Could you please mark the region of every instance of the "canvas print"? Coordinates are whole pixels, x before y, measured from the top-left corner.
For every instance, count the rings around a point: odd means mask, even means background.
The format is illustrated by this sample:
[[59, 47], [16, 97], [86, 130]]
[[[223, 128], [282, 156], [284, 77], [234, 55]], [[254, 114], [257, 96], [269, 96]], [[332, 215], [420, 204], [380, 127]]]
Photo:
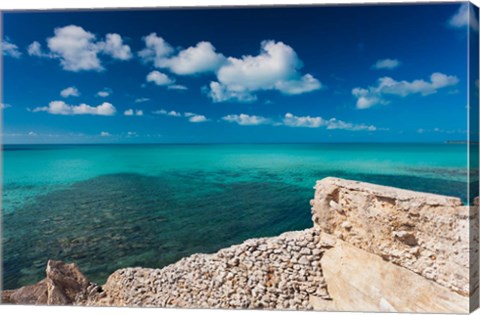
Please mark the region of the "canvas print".
[[402, 4], [212, 7], [2, 11], [2, 160], [1, 300], [3, 304], [291, 310], [468, 313], [478, 307], [478, 66], [479, 8], [468, 2]]

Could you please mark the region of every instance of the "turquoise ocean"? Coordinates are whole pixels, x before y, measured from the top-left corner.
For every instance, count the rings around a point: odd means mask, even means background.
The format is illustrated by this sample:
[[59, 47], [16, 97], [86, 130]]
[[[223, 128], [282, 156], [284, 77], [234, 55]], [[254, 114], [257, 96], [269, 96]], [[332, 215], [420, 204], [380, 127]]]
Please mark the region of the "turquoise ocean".
[[467, 187], [467, 146], [458, 144], [312, 144], [150, 145], [5, 145], [3, 149], [3, 278], [5, 290], [33, 283], [43, 278], [47, 259], [54, 259], [75, 262], [92, 281], [103, 283], [108, 275], [118, 268], [138, 266], [159, 268], [194, 253], [210, 253], [253, 237], [277, 235], [285, 231], [304, 229], [312, 226], [309, 201], [313, 197], [316, 180], [332, 176], [427, 192], [456, 196], [466, 201]]

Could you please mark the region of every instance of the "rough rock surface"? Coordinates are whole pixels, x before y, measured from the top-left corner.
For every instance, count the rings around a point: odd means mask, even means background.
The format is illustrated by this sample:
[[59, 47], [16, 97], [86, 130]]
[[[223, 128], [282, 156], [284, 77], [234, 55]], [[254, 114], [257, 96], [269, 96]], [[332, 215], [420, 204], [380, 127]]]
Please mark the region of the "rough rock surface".
[[48, 290], [47, 286], [46, 279], [43, 280], [33, 285], [25, 286], [15, 290], [8, 290], [2, 291], [1, 302], [7, 304], [47, 304], [48, 294]]
[[457, 198], [417, 192], [330, 177], [317, 182], [315, 196], [311, 202], [313, 219], [315, 227], [357, 247], [410, 270], [424, 277], [465, 296], [469, 294], [469, 208], [462, 205], [461, 200]]
[[2, 292], [2, 303], [19, 304], [36, 304], [59, 305], [68, 305], [73, 304], [78, 300], [85, 299], [88, 295], [88, 289], [92, 290], [94, 288], [100, 292], [100, 288], [94, 284], [90, 283], [75, 264], [67, 264], [60, 261], [48, 260], [46, 270], [46, 278], [33, 285], [27, 286], [14, 290], [7, 290]]
[[458, 294], [438, 284], [390, 262], [386, 262], [380, 257], [357, 248], [347, 243], [337, 239], [334, 247], [326, 251], [321, 260], [324, 275], [332, 301], [320, 300], [313, 296], [311, 301], [314, 308], [319, 310], [350, 311], [370, 311], [374, 310], [382, 312], [424, 312], [445, 313], [451, 312], [460, 313], [468, 313], [469, 298]]
[[143, 306], [198, 308], [251, 308], [274, 309], [312, 309], [310, 297], [315, 296], [321, 299], [329, 299], [320, 264], [322, 253], [331, 246], [322, 242], [319, 238], [319, 231], [312, 228], [302, 231], [288, 232], [276, 237], [252, 239], [240, 244], [221, 250], [214, 254], [194, 254], [162, 269], [130, 268], [118, 270], [111, 275], [103, 287], [105, 297], [87, 301], [83, 304], [90, 305]]

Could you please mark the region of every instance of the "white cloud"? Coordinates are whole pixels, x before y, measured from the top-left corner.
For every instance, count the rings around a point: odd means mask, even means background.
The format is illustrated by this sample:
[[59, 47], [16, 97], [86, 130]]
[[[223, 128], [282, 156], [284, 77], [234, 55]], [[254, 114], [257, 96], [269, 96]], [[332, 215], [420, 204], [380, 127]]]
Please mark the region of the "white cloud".
[[[223, 54], [216, 52], [215, 48], [210, 42], [204, 41], [199, 42], [195, 45], [179, 51], [175, 54], [175, 49], [162, 38], [152, 33], [144, 38], [145, 48], [138, 53], [144, 62], [151, 62], [156, 68], [167, 69], [171, 72], [178, 75], [193, 75], [212, 72], [216, 74], [217, 80], [210, 83], [203, 91], [215, 102], [235, 101], [242, 102], [251, 102], [257, 99], [256, 93], [265, 90], [275, 90], [288, 95], [302, 94], [320, 89], [322, 85], [312, 74], [302, 74], [300, 70], [303, 64], [291, 47], [283, 43], [270, 40], [261, 42], [261, 52], [255, 56], [246, 55], [239, 58], [232, 57], [226, 58]], [[146, 78], [150, 82], [159, 82], [163, 85], [168, 85], [168, 89], [178, 89], [183, 90], [188, 88], [182, 85], [174, 85], [173, 80], [163, 73], [162, 77], [157, 80]], [[155, 71], [152, 74], [161, 72]]]
[[255, 56], [244, 56], [240, 59], [232, 57], [228, 58], [226, 63], [218, 69], [217, 76], [218, 82], [211, 82], [209, 95], [214, 102], [221, 102], [231, 100], [245, 102], [256, 100], [255, 92], [263, 90], [277, 90], [284, 94], [297, 94], [309, 92], [321, 88], [321, 83], [315, 78], [309, 74], [302, 76], [299, 71], [303, 64], [293, 49], [289, 46], [281, 42], [267, 41], [261, 42], [261, 50], [259, 55]]
[[243, 90], [241, 91], [235, 91], [228, 89], [228, 87], [217, 82], [210, 82], [209, 88], [210, 86], [209, 92], [207, 88], [208, 96], [215, 102], [223, 102], [233, 100], [240, 102], [252, 102], [257, 100], [257, 96], [252, 94], [248, 91]]
[[107, 97], [111, 95], [112, 91], [110, 88], [104, 88], [104, 89], [98, 92], [97, 93], [96, 95], [100, 97], [104, 97], [103, 98]]
[[92, 33], [86, 31], [81, 27], [73, 25], [69, 25], [61, 28], [56, 28], [54, 31], [54, 36], [47, 39], [48, 47], [55, 56], [60, 59], [60, 62], [64, 70], [72, 71], [91, 70], [99, 71], [103, 70], [100, 60], [97, 55], [99, 51], [99, 47], [95, 42], [96, 36]]
[[208, 119], [203, 115], [193, 115], [188, 118], [189, 121], [193, 123], [199, 123], [208, 121]]
[[127, 116], [143, 116], [143, 110], [136, 110], [132, 109], [128, 109], [124, 111], [124, 115]]
[[329, 130], [333, 130], [337, 129], [341, 130], [358, 131], [376, 131], [377, 129], [374, 125], [357, 124], [349, 123], [333, 118], [326, 120], [321, 117], [301, 116], [296, 116], [290, 113], [286, 113], [283, 120], [283, 125], [290, 127], [318, 128], [323, 127]]
[[29, 55], [34, 56], [38, 56], [38, 57], [42, 56], [43, 52], [42, 54], [41, 44], [37, 41], [34, 41], [28, 46], [27, 51]]
[[437, 128], [430, 129], [426, 129], [422, 128], [418, 129], [417, 130], [416, 132], [420, 134], [435, 133], [445, 134], [449, 135], [456, 134], [465, 134], [469, 131], [462, 129], [444, 129], [436, 127]]
[[12, 106], [10, 104], [2, 103], [0, 103], [0, 109], [4, 109], [9, 108]]
[[106, 34], [106, 40], [97, 44], [99, 48], [102, 52], [111, 56], [112, 58], [122, 60], [128, 60], [132, 58], [131, 48], [127, 45], [124, 45], [122, 37], [118, 33]]
[[170, 111], [166, 114], [169, 116], [177, 117], [181, 117], [182, 116], [181, 113], [177, 112], [172, 110], [173, 111]]
[[148, 98], [138, 98], [133, 101], [136, 103], [141, 103], [146, 102], [151, 100]]
[[413, 94], [419, 94], [424, 96], [436, 93], [439, 89], [456, 85], [459, 81], [456, 76], [451, 76], [436, 72], [430, 76], [430, 81], [427, 81], [420, 79], [409, 82], [410, 81], [397, 81], [390, 77], [383, 77], [378, 80], [377, 86], [371, 86], [366, 89], [358, 87], [353, 89], [352, 92], [353, 96], [357, 98], [357, 102], [356, 105], [358, 109], [364, 109], [369, 108], [378, 104], [386, 104], [389, 102], [383, 98], [387, 95], [393, 95], [403, 97]]
[[352, 90], [352, 94], [357, 98], [356, 107], [359, 109], [366, 109], [378, 104], [384, 105], [389, 103], [387, 101], [382, 99], [380, 94], [382, 93], [378, 92], [373, 88], [368, 89], [360, 88], [355, 88]]
[[147, 75], [146, 80], [148, 82], [152, 82], [159, 86], [168, 85], [174, 83], [174, 80], [170, 78], [165, 74], [156, 70], [154, 70]]
[[379, 60], [371, 67], [374, 69], [394, 69], [400, 66], [400, 61], [396, 59], [381, 59], [383, 60]]
[[281, 91], [282, 93], [292, 95], [301, 94], [319, 89], [321, 86], [320, 82], [311, 75], [307, 74], [297, 80], [280, 81], [275, 84], [275, 88]]
[[174, 73], [178, 75], [189, 75], [210, 72], [215, 72], [225, 61], [225, 57], [221, 54], [215, 52], [215, 47], [209, 42], [203, 41], [194, 46], [180, 51], [177, 55], [163, 61], [163, 67], [167, 67]]
[[34, 41], [28, 46], [27, 51], [30, 56], [34, 56], [44, 58], [54, 58], [56, 57], [52, 54], [43, 52], [41, 45], [38, 41]]
[[38, 134], [32, 131], [30, 131], [29, 133], [28, 131], [28, 136], [34, 136], [34, 137], [38, 135]]
[[267, 124], [271, 123], [270, 119], [260, 116], [243, 114], [243, 113], [239, 115], [233, 114], [222, 117], [222, 120], [232, 123], [236, 123], [240, 125], [258, 125]]
[[6, 56], [16, 58], [20, 58], [22, 54], [19, 50], [17, 45], [13, 44], [8, 38], [4, 38], [4, 39], [0, 44], [0, 46], [3, 56]]
[[167, 115], [168, 111], [163, 109], [158, 110], [152, 111], [153, 114], [163, 115]]
[[327, 121], [327, 129], [332, 130], [338, 129], [342, 130], [357, 131], [375, 131], [378, 129], [374, 125], [356, 124], [345, 122], [341, 120], [337, 120], [336, 118], [332, 118]]
[[81, 71], [102, 71], [104, 69], [99, 58], [99, 54], [107, 55], [114, 59], [121, 60], [131, 60], [132, 54], [129, 46], [123, 44], [123, 38], [118, 34], [112, 33], [106, 34], [105, 41], [98, 41], [95, 35], [76, 25], [71, 25], [54, 29], [54, 36], [47, 39], [47, 45], [50, 52], [43, 52], [41, 45], [38, 41], [34, 41], [29, 45], [28, 50], [29, 55], [45, 58], [50, 58], [59, 59], [60, 63], [64, 70], [76, 72]]
[[91, 106], [86, 104], [74, 105], [69, 105], [62, 101], [51, 101], [48, 106], [35, 108], [32, 112], [45, 112], [56, 115], [92, 115], [111, 116], [116, 113], [116, 109], [111, 103], [105, 102], [100, 105], [96, 106]]
[[160, 68], [165, 67], [165, 60], [169, 58], [167, 57], [172, 54], [174, 50], [162, 37], [158, 37], [156, 33], [152, 33], [147, 36], [143, 37], [144, 42], [146, 47], [138, 53], [144, 62], [153, 62], [154, 66]]
[[81, 94], [80, 93], [76, 87], [72, 86], [73, 87], [68, 87], [64, 89], [60, 92], [60, 95], [65, 98], [72, 97], [77, 97]]
[[321, 117], [303, 116], [296, 116], [291, 113], [286, 113], [282, 120], [278, 121], [265, 117], [245, 114], [235, 115], [229, 115], [222, 117], [222, 120], [245, 126], [266, 124], [276, 126], [296, 127], [303, 128], [324, 128], [330, 130], [368, 131], [375, 131], [379, 129], [372, 125], [348, 123], [335, 118], [325, 119]]
[[473, 8], [471, 4], [467, 2], [461, 4], [457, 12], [449, 19], [448, 24], [452, 27], [458, 28], [462, 28], [470, 25], [471, 28], [478, 31], [479, 27], [479, 22]]
[[157, 68], [166, 68], [178, 75], [191, 75], [209, 72], [214, 72], [224, 63], [225, 58], [222, 54], [216, 53], [215, 48], [210, 42], [202, 41], [191, 47], [181, 50], [174, 56], [175, 49], [161, 37], [154, 32], [149, 35], [144, 37], [145, 48], [138, 53], [144, 62], [151, 62]]
[[326, 121], [321, 117], [301, 116], [295, 116], [291, 113], [287, 113], [284, 118], [283, 123], [285, 126], [294, 127], [300, 127], [317, 128], [326, 125]]
[[174, 84], [175, 85], [171, 85], [167, 86], [167, 89], [176, 90], [188, 90], [188, 88], [187, 87], [182, 85]]
[[189, 122], [195, 123], [199, 123], [209, 121], [209, 120], [206, 116], [190, 112], [185, 112], [182, 116], [182, 113], [173, 110], [169, 111], [168, 111], [164, 109], [160, 109], [152, 112], [154, 114], [167, 116], [176, 117], [183, 117], [187, 118]]
[[138, 136], [137, 132], [129, 131], [127, 133], [127, 137], [136, 137]]
[[108, 137], [112, 135], [108, 132], [102, 131], [100, 134], [101, 137]]
[[154, 114], [170, 116], [175, 117], [181, 117], [182, 115], [182, 114], [178, 112], [173, 110], [169, 111], [168, 111], [164, 109], [160, 109], [152, 112]]

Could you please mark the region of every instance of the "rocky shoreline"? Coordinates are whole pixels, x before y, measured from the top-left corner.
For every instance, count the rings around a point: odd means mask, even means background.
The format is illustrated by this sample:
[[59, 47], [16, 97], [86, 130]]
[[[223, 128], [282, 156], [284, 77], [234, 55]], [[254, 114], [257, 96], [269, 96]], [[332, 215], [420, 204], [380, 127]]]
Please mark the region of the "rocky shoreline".
[[102, 286], [89, 282], [76, 265], [55, 261], [48, 261], [45, 279], [34, 285], [2, 292], [2, 302], [18, 304], [66, 304], [96, 306], [137, 306], [146, 307], [263, 309], [425, 312], [469, 312], [469, 297], [475, 295], [477, 287], [470, 284], [468, 255], [473, 249], [469, 248], [468, 234], [473, 211], [456, 198], [427, 194], [334, 178], [327, 178], [317, 182], [315, 197], [311, 202], [314, 227], [302, 231], [288, 232], [275, 237], [251, 239], [212, 254], [194, 254], [161, 269], [126, 268], [115, 271]]

